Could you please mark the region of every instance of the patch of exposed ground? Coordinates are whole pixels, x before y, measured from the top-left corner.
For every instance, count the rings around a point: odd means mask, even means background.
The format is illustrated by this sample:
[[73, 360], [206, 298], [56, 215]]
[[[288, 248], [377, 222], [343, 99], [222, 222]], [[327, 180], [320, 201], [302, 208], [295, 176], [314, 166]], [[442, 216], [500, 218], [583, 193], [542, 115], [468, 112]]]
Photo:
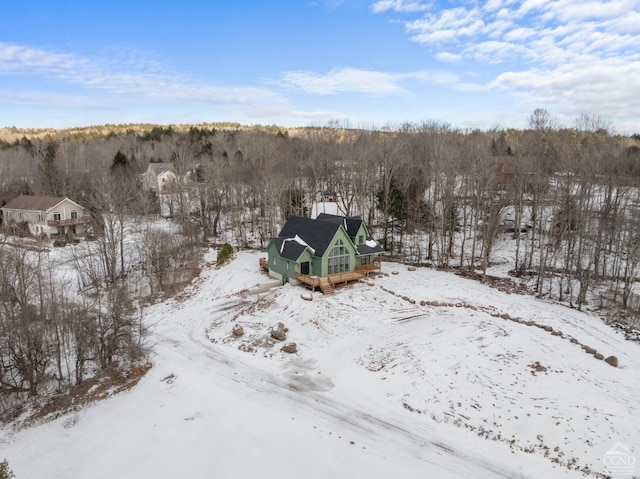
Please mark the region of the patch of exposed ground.
[[133, 388], [152, 367], [152, 363], [147, 362], [124, 369], [112, 367], [104, 371], [100, 375], [87, 379], [80, 384], [62, 393], [49, 398], [44, 404], [34, 407], [27, 417], [19, 421], [18, 428], [27, 427], [44, 422], [48, 422], [71, 412], [77, 411], [88, 405]]

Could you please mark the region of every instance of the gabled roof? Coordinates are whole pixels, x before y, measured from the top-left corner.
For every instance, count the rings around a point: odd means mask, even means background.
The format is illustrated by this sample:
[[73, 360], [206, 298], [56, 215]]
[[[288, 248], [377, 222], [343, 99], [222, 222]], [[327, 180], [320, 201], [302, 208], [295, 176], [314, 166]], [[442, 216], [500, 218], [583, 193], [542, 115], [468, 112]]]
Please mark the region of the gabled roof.
[[[43, 211], [48, 211], [56, 206], [67, 198], [61, 197], [41, 196], [21, 195], [6, 204], [3, 208], [20, 210]], [[68, 201], [71, 201], [79, 207], [84, 209], [84, 208], [71, 200]]]
[[333, 222], [323, 221], [319, 221], [304, 217], [296, 216], [290, 216], [280, 232], [277, 239], [294, 238], [296, 235], [315, 251], [314, 256], [322, 256], [330, 244], [341, 225]]
[[[358, 216], [347, 217], [323, 213], [319, 213], [317, 220], [331, 222], [337, 224], [342, 224], [348, 234], [354, 241], [356, 243], [355, 238], [363, 222], [363, 220]], [[380, 253], [384, 251], [382, 247], [370, 236], [367, 236], [365, 244], [355, 244], [359, 255], [365, 254]]]
[[382, 247], [374, 240], [370, 236], [364, 244], [360, 244], [356, 245], [357, 250], [359, 255], [378, 253], [382, 253], [384, 251]]
[[297, 237], [278, 237], [273, 239], [274, 244], [278, 249], [280, 256], [284, 258], [295, 262], [308, 247], [307, 245], [301, 242], [297, 241]]
[[333, 223], [340, 224], [344, 227], [350, 237], [353, 238], [355, 237], [363, 221], [359, 216], [354, 216], [348, 217], [324, 213], [320, 213], [317, 217], [317, 220], [328, 221]]
[[149, 163], [149, 165], [148, 169], [149, 169], [154, 172], [156, 176], [168, 171], [173, 172], [175, 173], [175, 169], [172, 163]]

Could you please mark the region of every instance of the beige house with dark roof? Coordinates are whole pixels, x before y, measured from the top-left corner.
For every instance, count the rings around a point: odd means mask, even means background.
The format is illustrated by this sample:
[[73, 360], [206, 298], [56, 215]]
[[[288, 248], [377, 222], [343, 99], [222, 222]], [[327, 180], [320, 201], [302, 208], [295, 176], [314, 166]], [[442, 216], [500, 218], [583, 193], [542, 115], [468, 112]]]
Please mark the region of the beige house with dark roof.
[[178, 177], [172, 163], [150, 163], [147, 170], [144, 175], [144, 182], [147, 187], [148, 188], [157, 192], [158, 193], [162, 193], [168, 191], [175, 190], [178, 183]]
[[54, 235], [79, 234], [83, 232], [89, 219], [85, 214], [85, 208], [68, 198], [58, 197], [21, 195], [0, 208], [3, 215], [3, 225], [6, 231], [14, 231], [20, 223], [27, 224], [30, 234], [37, 236], [44, 234], [48, 236]]

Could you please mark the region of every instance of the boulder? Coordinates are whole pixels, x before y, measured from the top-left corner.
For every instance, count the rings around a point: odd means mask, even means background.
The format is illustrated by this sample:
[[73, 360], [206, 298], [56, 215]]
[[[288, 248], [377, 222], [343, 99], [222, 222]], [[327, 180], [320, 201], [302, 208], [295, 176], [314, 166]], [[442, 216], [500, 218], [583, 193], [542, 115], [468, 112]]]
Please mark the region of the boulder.
[[286, 335], [285, 328], [284, 324], [281, 322], [276, 323], [271, 329], [270, 333], [271, 337], [277, 340], [281, 341], [286, 339]]
[[604, 359], [604, 355], [600, 353], [596, 352], [594, 355], [595, 359], [602, 360]]
[[587, 354], [590, 354], [595, 355], [597, 352], [597, 350], [591, 347], [587, 346], [585, 346], [584, 349]]
[[233, 327], [232, 332], [233, 336], [238, 337], [240, 337], [244, 335], [244, 328], [239, 324], [235, 324]]
[[511, 319], [511, 316], [507, 313], [502, 313], [500, 316], [500, 318], [507, 320]]
[[295, 342], [289, 342], [287, 343], [282, 346], [281, 351], [288, 353], [297, 353], [298, 350], [297, 345]]
[[416, 267], [410, 266], [409, 268], [408, 266], [408, 271], [414, 272], [415, 270], [416, 272]]
[[618, 358], [615, 356], [610, 356], [606, 358], [605, 361], [606, 362], [611, 365], [615, 367], [618, 367]]

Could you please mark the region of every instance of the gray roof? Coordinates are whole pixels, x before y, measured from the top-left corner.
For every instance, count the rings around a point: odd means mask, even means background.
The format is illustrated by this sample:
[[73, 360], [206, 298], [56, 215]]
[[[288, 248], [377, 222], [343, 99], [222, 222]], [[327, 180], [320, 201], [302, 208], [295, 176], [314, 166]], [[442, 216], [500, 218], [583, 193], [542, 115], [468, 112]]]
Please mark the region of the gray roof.
[[322, 256], [331, 242], [340, 226], [340, 224], [324, 221], [319, 221], [305, 217], [295, 216], [290, 216], [277, 237], [282, 238], [292, 238], [298, 236], [315, 251], [314, 256]]
[[[358, 216], [347, 217], [323, 213], [320, 213], [317, 218], [318, 220], [330, 222], [343, 225], [351, 239], [352, 239], [357, 248], [358, 254], [365, 254], [380, 253], [384, 251], [382, 247], [377, 242], [373, 247], [366, 244], [356, 244], [356, 236], [363, 222], [363, 220]], [[370, 235], [366, 239], [368, 242], [375, 241]]]
[[[279, 237], [272, 239], [275, 245], [280, 253], [280, 256], [284, 258], [295, 262], [306, 249], [306, 247], [298, 242], [293, 240], [295, 236], [293, 237]], [[286, 241], [291, 240], [293, 241]]]
[[[66, 199], [63, 197], [39, 196], [21, 195], [6, 204], [3, 208], [6, 209], [26, 210], [37, 211], [48, 211]], [[78, 207], [83, 208], [79, 204]]]
[[149, 163], [149, 169], [150, 169], [157, 175], [158, 175], [164, 172], [169, 171], [175, 172], [175, 169], [172, 163]]
[[[283, 257], [295, 261], [307, 247], [296, 241], [289, 241], [297, 236], [313, 250], [314, 256], [321, 257], [329, 246], [339, 228], [343, 226], [355, 245], [355, 237], [363, 221], [359, 216], [347, 217], [321, 213], [316, 219], [297, 216], [290, 216], [277, 237], [273, 239], [274, 243]], [[369, 244], [356, 244], [358, 254], [382, 253], [384, 249], [369, 235], [366, 239]]]
[[348, 234], [351, 238], [355, 238], [356, 235], [363, 221], [359, 216], [355, 216], [347, 217], [325, 213], [321, 213], [317, 216], [317, 220], [333, 222], [333, 223], [340, 224], [344, 227]]
[[[374, 247], [372, 247], [366, 244], [362, 244], [356, 245], [357, 250], [359, 255], [368, 254], [378, 253], [382, 253], [384, 251], [382, 247], [376, 242]], [[374, 238], [370, 237], [366, 239], [369, 241], [374, 240], [372, 239]]]

